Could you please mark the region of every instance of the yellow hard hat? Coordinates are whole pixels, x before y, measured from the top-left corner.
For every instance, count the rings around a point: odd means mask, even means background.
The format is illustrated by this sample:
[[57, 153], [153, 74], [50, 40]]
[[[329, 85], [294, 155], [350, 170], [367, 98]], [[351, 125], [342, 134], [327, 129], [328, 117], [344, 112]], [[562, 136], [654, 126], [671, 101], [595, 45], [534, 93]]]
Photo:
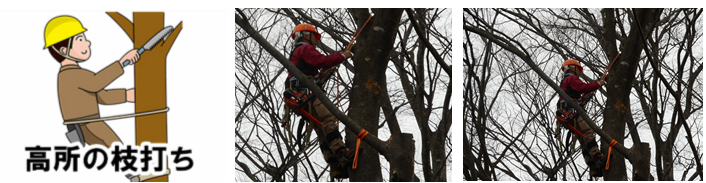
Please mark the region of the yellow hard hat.
[[45, 28], [44, 39], [45, 37], [45, 44], [44, 49], [45, 49], [51, 46], [76, 35], [86, 31], [87, 29], [84, 28], [79, 20], [73, 17], [64, 15], [65, 16], [59, 16], [52, 19], [48, 22]]

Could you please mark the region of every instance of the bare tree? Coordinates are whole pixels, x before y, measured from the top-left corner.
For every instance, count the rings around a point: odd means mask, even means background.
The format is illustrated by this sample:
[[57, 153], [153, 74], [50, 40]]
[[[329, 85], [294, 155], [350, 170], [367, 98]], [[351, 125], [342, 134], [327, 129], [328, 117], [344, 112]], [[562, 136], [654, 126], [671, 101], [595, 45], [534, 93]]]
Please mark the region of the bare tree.
[[[609, 170], [604, 171], [604, 180], [628, 180], [627, 172], [632, 173], [632, 180], [651, 180], [656, 172], [658, 180], [673, 180], [674, 169], [682, 171], [682, 180], [691, 180], [703, 176], [700, 149], [701, 110], [702, 103], [700, 73], [702, 69], [702, 51], [693, 47], [700, 44], [702, 35], [701, 9], [464, 9], [464, 61], [466, 74], [464, 93], [464, 177], [468, 180], [496, 180], [508, 177], [515, 179], [555, 180], [561, 176], [563, 180], [581, 180], [587, 169], [583, 163], [573, 163], [578, 156], [576, 147], [563, 148], [554, 117], [556, 93], [566, 98], [565, 93], [558, 88], [560, 63], [570, 58], [579, 60], [587, 68], [582, 78], [588, 80], [601, 78], [608, 67], [607, 87], [599, 91], [593, 106], [586, 108], [593, 116], [580, 109], [583, 118], [602, 123], [591, 126], [602, 139], [601, 151], [608, 155], [608, 144], [614, 139], [617, 143], [611, 150]], [[495, 99], [512, 96], [497, 103], [511, 102], [519, 110], [509, 111], [497, 108]], [[651, 163], [651, 147], [656, 147], [655, 163]], [[523, 153], [515, 158], [506, 155], [506, 151]], [[664, 120], [664, 113], [672, 113], [671, 120]], [[686, 132], [686, 138], [676, 138], [682, 130]], [[542, 125], [542, 130], [533, 131], [531, 126]], [[503, 149], [486, 149], [498, 143]], [[621, 144], [633, 143], [628, 149]], [[527, 173], [519, 174], [512, 170], [521, 170]], [[624, 160], [630, 161], [633, 166], [627, 166]], [[494, 65], [501, 65], [503, 69], [495, 69]], [[552, 73], [554, 80], [546, 75]], [[641, 106], [633, 108], [631, 103]], [[512, 123], [517, 120], [526, 123]], [[616, 64], [609, 66], [614, 59]], [[570, 148], [568, 155], [563, 153]]]
[[[311, 87], [317, 97], [345, 125], [347, 146], [354, 147], [359, 132], [363, 129], [371, 133], [362, 140], [359, 164], [365, 169], [349, 170], [350, 181], [408, 181], [419, 180], [422, 174], [426, 181], [445, 181], [447, 165], [450, 161], [450, 137], [448, 133], [451, 122], [450, 89], [450, 64], [451, 57], [450, 20], [444, 24], [434, 23], [450, 19], [450, 10], [442, 9], [255, 9], [236, 9], [236, 105], [236, 170], [243, 180], [260, 181], [319, 181], [330, 180], [327, 164], [321, 157], [315, 135], [310, 135], [298, 116], [288, 116], [284, 110], [281, 93], [283, 81], [288, 71], [295, 75], [300, 74], [285, 57], [293, 48], [289, 36], [294, 26], [300, 23], [310, 23], [325, 35], [319, 47], [324, 53], [333, 53], [346, 47], [356, 31], [361, 32], [351, 50], [355, 56], [352, 60], [344, 62], [335, 77], [325, 87], [326, 93]], [[413, 137], [409, 124], [401, 124], [399, 120], [416, 120], [422, 137]], [[390, 162], [389, 166], [380, 164], [380, 156]], [[415, 140], [420, 138], [422, 149], [416, 148]], [[424, 167], [421, 175], [414, 170], [417, 166]], [[416, 15], [411, 20], [405, 12]], [[384, 172], [389, 174], [388, 178], [381, 177]], [[409, 164], [419, 164], [410, 168]], [[437, 98], [438, 93], [445, 94]], [[417, 55], [416, 60], [410, 55]]]

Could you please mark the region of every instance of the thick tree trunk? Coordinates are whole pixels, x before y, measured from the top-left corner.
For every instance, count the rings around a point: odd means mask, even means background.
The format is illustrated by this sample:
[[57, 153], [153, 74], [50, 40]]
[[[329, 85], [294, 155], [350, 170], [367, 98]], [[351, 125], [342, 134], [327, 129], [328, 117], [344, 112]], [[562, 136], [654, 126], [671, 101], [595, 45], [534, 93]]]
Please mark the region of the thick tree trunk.
[[413, 136], [414, 135], [406, 133], [399, 136], [401, 137], [395, 138], [393, 137], [389, 146], [390, 149], [395, 149], [394, 151], [390, 151], [389, 157], [390, 165], [390, 181], [403, 182], [419, 181], [415, 180], [414, 167], [414, 154], [415, 150]]
[[[381, 93], [382, 85], [386, 84], [386, 72], [389, 59], [389, 54], [392, 49], [402, 12], [402, 9], [377, 9], [374, 16], [362, 31], [358, 39], [356, 50], [352, 50], [356, 54], [353, 59], [355, 67], [354, 71], [355, 75], [350, 96], [350, 110], [348, 115], [362, 127], [374, 135], [378, 136], [378, 126], [380, 110]], [[362, 151], [360, 152], [358, 166], [365, 167], [350, 171], [350, 181], [382, 181], [382, 176], [380, 162], [377, 151], [363, 142], [361, 145]], [[360, 28], [368, 17], [367, 9], [355, 9], [354, 13]], [[347, 147], [354, 147], [356, 138], [358, 134], [346, 133]]]
[[[634, 17], [630, 27], [630, 32], [627, 38], [623, 43], [622, 55], [611, 68], [611, 77], [607, 78], [606, 90], [608, 98], [606, 102], [605, 111], [604, 125], [602, 129], [610, 136], [614, 138], [618, 143], [623, 144], [625, 135], [626, 121], [633, 121], [630, 103], [630, 96], [632, 85], [639, 62], [642, 51], [642, 42], [638, 31], [643, 31], [645, 35], [649, 35], [658, 19], [662, 9], [637, 9], [636, 13], [638, 17]], [[627, 180], [625, 160], [624, 156], [620, 153], [614, 152], [611, 156], [609, 170], [604, 171], [604, 180], [612, 180], [614, 181]], [[641, 162], [635, 160], [646, 160], [649, 162], [650, 157], [635, 156], [632, 163]], [[602, 152], [607, 153], [609, 143], [604, 141], [601, 145]], [[638, 27], [634, 20], [636, 18], [638, 19], [643, 27]], [[648, 149], [649, 147], [634, 148], [634, 150]], [[640, 146], [640, 142], [635, 142], [636, 146]], [[645, 153], [633, 153], [636, 155]]]
[[442, 182], [447, 182], [446, 175], [446, 157], [447, 155], [445, 149], [445, 142], [446, 134], [442, 131], [437, 131], [432, 133], [431, 134], [431, 141], [430, 145], [431, 149], [432, 169], [432, 179], [426, 181]]
[[[135, 82], [136, 94], [135, 111], [136, 113], [162, 109], [166, 108], [166, 51], [165, 54], [142, 54], [140, 62], [136, 63], [135, 68]], [[155, 115], [141, 116], [135, 118], [135, 134], [136, 144], [139, 145], [143, 142], [160, 143], [167, 143], [167, 117], [166, 113], [153, 114]], [[139, 49], [157, 32], [164, 28], [164, 12], [133, 12], [134, 30], [134, 48]], [[148, 180], [150, 182], [169, 182], [168, 175], [167, 175]]]
[[[171, 46], [179, 33], [181, 29], [181, 22], [163, 44], [154, 46], [151, 51], [146, 51], [142, 54], [140, 59], [135, 65], [135, 112], [137, 113], [157, 110], [166, 108], [166, 58]], [[164, 28], [164, 12], [137, 12], [133, 13], [133, 22], [131, 22], [121, 15], [115, 12], [108, 12], [108, 15], [116, 21], [126, 33], [134, 43], [134, 48], [139, 49], [158, 32]], [[135, 122], [136, 144], [140, 146], [143, 142], [160, 143], [167, 143], [167, 117], [166, 113], [160, 113], [149, 115], [136, 117]], [[148, 182], [168, 182], [168, 175], [164, 175], [145, 181]]]

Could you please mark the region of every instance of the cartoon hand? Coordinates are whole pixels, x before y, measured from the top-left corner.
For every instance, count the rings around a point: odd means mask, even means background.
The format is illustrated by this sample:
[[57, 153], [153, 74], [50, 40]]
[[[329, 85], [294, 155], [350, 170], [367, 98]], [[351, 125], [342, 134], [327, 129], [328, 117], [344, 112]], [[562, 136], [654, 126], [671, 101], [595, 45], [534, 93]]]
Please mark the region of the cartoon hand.
[[120, 64], [124, 66], [128, 66], [124, 63], [127, 62], [131, 65], [136, 63], [140, 58], [140, 55], [136, 49], [133, 49], [126, 53], [120, 60]]
[[130, 89], [126, 91], [126, 98], [128, 99], [125, 99], [129, 102], [130, 102], [134, 103], [135, 101], [135, 89], [133, 88], [134, 89]]

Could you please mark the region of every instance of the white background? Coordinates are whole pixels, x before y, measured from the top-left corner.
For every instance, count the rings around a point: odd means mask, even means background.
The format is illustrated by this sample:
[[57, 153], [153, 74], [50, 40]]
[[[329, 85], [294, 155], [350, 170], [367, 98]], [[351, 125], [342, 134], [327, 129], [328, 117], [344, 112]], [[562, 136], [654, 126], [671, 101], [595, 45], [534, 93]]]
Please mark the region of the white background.
[[[51, 18], [61, 15], [69, 15], [78, 18], [86, 29], [85, 36], [91, 43], [92, 54], [89, 60], [79, 64], [83, 68], [97, 72], [119, 59], [133, 47], [133, 43], [120, 27], [104, 12], [117, 11], [132, 21], [133, 8], [116, 6], [124, 9], [112, 9], [104, 4], [102, 9], [89, 8], [79, 4], [65, 2], [58, 6], [41, 5], [29, 10], [26, 5], [16, 9], [0, 6], [0, 49], [3, 61], [0, 65], [0, 107], [0, 121], [4, 125], [0, 128], [2, 163], [0, 170], [3, 181], [78, 182], [126, 182], [125, 173], [115, 172], [109, 162], [103, 170], [87, 170], [79, 158], [79, 172], [64, 172], [61, 165], [58, 171], [53, 170], [53, 160], [49, 172], [26, 172], [26, 164], [29, 154], [24, 148], [30, 146], [63, 146], [70, 145], [64, 134], [66, 130], [60, 111], [57, 92], [57, 76], [60, 66], [44, 48], [44, 27]], [[176, 171], [175, 164], [169, 165], [171, 169], [170, 182], [228, 182], [234, 180], [234, 83], [233, 44], [234, 26], [232, 15], [233, 10], [212, 5], [211, 9], [168, 8], [164, 9], [135, 9], [139, 11], [161, 11], [165, 13], [165, 24], [174, 26], [183, 21], [183, 27], [167, 57], [167, 105], [170, 109], [167, 115], [168, 127], [168, 151], [175, 150], [180, 146], [193, 151], [189, 156], [195, 163], [189, 171]], [[135, 144], [134, 118], [107, 122], [125, 144]], [[100, 112], [103, 117], [134, 112], [134, 102], [114, 105], [100, 105]], [[127, 66], [123, 75], [105, 88], [134, 88], [134, 66]], [[52, 160], [54, 153], [47, 153]], [[154, 3], [148, 7], [159, 7]]]

